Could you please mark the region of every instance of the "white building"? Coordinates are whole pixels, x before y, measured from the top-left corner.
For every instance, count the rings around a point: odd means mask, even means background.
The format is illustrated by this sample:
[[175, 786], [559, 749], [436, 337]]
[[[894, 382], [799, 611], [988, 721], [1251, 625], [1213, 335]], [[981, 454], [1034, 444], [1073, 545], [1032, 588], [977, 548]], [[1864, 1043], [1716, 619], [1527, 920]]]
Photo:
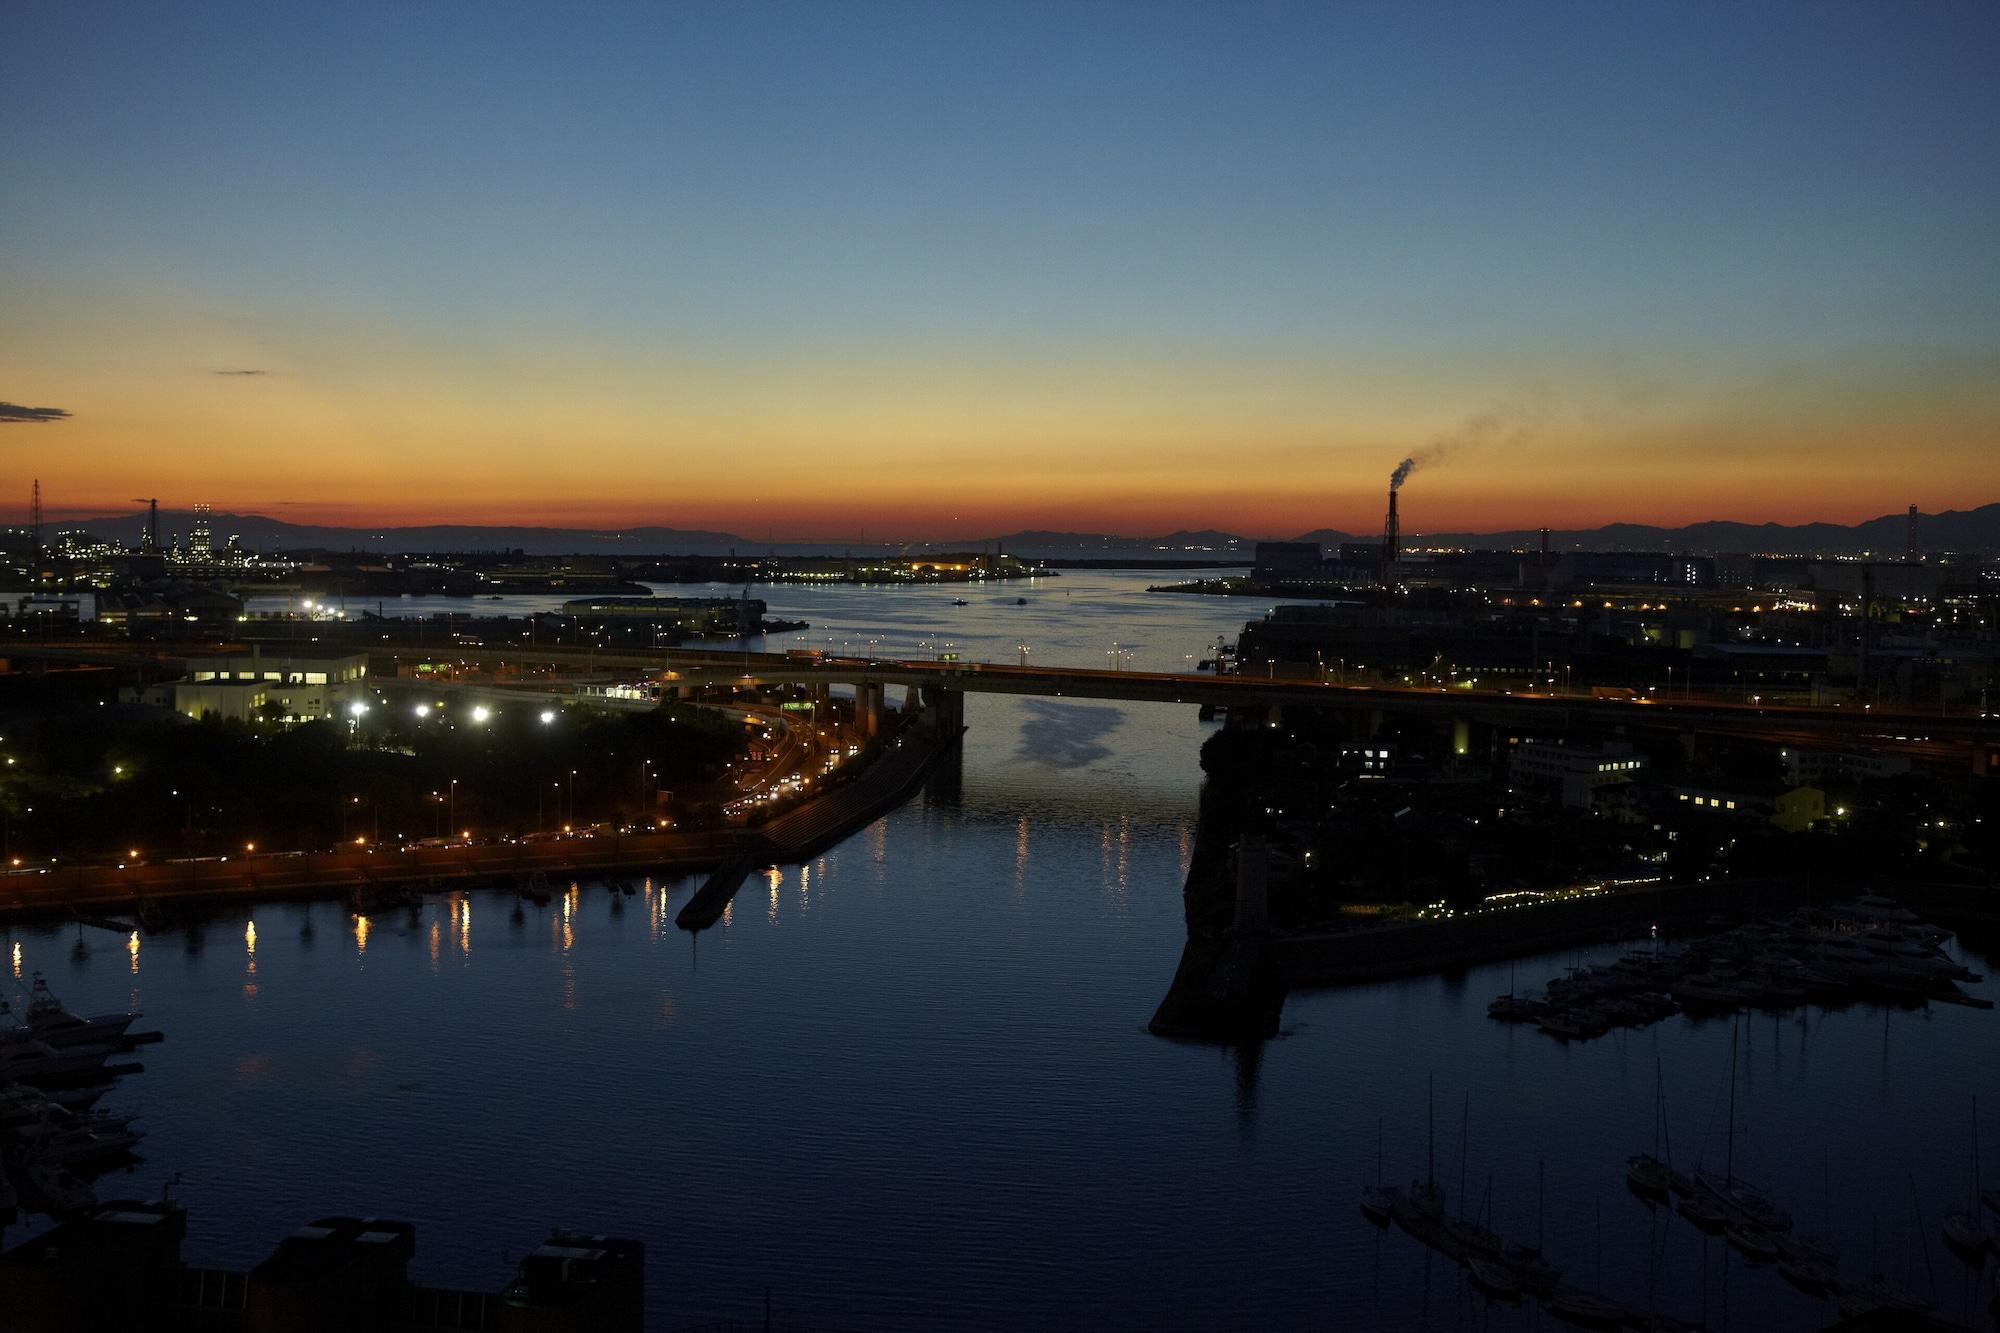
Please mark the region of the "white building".
[[1509, 769], [1510, 789], [1523, 794], [1553, 800], [1567, 807], [1597, 808], [1607, 790], [1627, 784], [1646, 773], [1648, 760], [1623, 741], [1594, 746], [1574, 745], [1556, 741], [1524, 740], [1511, 749]]
[[[266, 654], [254, 646], [249, 653], [220, 654], [190, 660], [189, 677], [175, 685], [177, 711], [190, 712], [180, 701], [180, 691], [188, 689], [190, 703], [205, 704], [212, 696], [216, 710], [227, 716], [247, 716], [235, 710], [245, 697], [240, 687], [255, 686], [262, 690], [262, 702], [278, 705], [282, 722], [314, 721], [335, 715], [365, 692], [368, 659], [366, 653], [291, 651], [283, 655]], [[216, 687], [239, 687], [227, 695]], [[202, 693], [206, 686], [213, 694]]]

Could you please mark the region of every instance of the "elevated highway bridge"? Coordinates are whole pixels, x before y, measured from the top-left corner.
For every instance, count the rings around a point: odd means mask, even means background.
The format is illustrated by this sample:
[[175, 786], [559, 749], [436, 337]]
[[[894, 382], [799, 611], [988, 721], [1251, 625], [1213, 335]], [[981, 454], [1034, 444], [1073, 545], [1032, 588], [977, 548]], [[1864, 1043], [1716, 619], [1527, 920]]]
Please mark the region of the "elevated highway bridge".
[[1931, 713], [1846, 705], [1816, 705], [1651, 696], [1602, 697], [1574, 690], [1507, 691], [1346, 683], [1245, 674], [1171, 673], [894, 658], [866, 658], [693, 650], [610, 652], [584, 650], [457, 648], [449, 656], [470, 666], [628, 671], [689, 694], [720, 688], [851, 686], [864, 690], [892, 687], [919, 688], [928, 698], [975, 693], [1259, 709], [1307, 708], [1421, 718], [1551, 734], [1573, 729], [1621, 729], [1749, 739], [1802, 747], [1859, 747], [1896, 752], [1931, 762], [1965, 762], [1982, 772], [2000, 759], [2000, 715], [1964, 710]]
[[[384, 676], [418, 663], [509, 675], [508, 689], [560, 691], [563, 676], [619, 674], [688, 695], [724, 688], [851, 686], [878, 704], [886, 687], [916, 688], [949, 711], [967, 693], [1280, 710], [1299, 707], [1554, 734], [1573, 729], [1640, 730], [1686, 736], [1735, 737], [1780, 745], [1863, 748], [1903, 754], [1926, 762], [1967, 764], [1980, 773], [2000, 762], [2000, 715], [1971, 709], [1934, 711], [1655, 696], [1601, 697], [1577, 690], [1500, 690], [1348, 683], [1246, 674], [1171, 673], [936, 660], [708, 650], [602, 650], [560, 647], [361, 645]], [[7, 645], [7, 657], [129, 665], [142, 660], [158, 666], [176, 657], [173, 648], [134, 649], [72, 643]]]

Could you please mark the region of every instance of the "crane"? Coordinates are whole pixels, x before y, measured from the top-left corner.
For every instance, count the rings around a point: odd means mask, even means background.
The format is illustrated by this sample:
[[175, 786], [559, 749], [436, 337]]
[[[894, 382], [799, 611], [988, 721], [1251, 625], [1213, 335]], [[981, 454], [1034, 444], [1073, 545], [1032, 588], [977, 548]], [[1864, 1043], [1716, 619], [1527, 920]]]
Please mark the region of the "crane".
[[159, 550], [158, 539], [158, 498], [134, 498], [132, 502], [146, 504], [148, 508], [148, 517], [143, 549], [146, 553], [155, 553]]

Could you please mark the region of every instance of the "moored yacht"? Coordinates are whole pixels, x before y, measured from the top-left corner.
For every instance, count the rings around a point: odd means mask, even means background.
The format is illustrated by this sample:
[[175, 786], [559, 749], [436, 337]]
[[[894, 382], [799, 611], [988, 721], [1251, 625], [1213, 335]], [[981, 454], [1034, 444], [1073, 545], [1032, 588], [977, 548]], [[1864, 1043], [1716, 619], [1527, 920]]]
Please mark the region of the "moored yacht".
[[140, 1016], [136, 1013], [107, 1014], [84, 1017], [70, 1013], [52, 995], [42, 974], [37, 972], [34, 976], [26, 1013], [26, 1030], [36, 1039], [58, 1048], [85, 1045], [116, 1043]]

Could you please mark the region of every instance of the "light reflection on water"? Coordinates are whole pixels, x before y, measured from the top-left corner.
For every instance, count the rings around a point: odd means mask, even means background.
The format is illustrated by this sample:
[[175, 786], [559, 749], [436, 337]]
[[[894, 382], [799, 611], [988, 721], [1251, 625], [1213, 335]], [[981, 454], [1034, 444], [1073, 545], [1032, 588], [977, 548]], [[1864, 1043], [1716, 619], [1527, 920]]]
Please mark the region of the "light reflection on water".
[[[1721, 1159], [1729, 1025], [1679, 1021], [1574, 1047], [1485, 1020], [1486, 1000], [1509, 987], [1506, 963], [1447, 976], [1292, 997], [1282, 1040], [1234, 1052], [1158, 1041], [1142, 1029], [1172, 974], [1182, 940], [1181, 881], [1191, 852], [1201, 726], [1188, 709], [1143, 704], [1089, 724], [1101, 757], [1064, 745], [1045, 763], [1021, 739], [1061, 714], [974, 696], [962, 775], [822, 856], [747, 885], [720, 925], [695, 939], [671, 924], [693, 881], [646, 879], [640, 911], [615, 911], [603, 884], [572, 885], [541, 932], [514, 926], [515, 894], [480, 890], [433, 897], [416, 920], [354, 918], [354, 950], [313, 950], [302, 903], [257, 908], [255, 1005], [197, 948], [150, 957], [143, 976], [100, 956], [75, 961], [55, 930], [16, 938], [15, 966], [40, 967], [80, 1011], [133, 1002], [170, 1035], [111, 1104], [145, 1112], [148, 1160], [119, 1192], [146, 1195], [181, 1171], [193, 1262], [253, 1263], [302, 1220], [339, 1211], [419, 1220], [418, 1274], [457, 1285], [493, 1286], [551, 1221], [646, 1239], [654, 1328], [753, 1316], [768, 1286], [777, 1318], [827, 1327], [1530, 1328], [1535, 1316], [1487, 1311], [1451, 1268], [1399, 1233], [1376, 1233], [1354, 1209], [1355, 1190], [1374, 1175], [1377, 1122], [1392, 1180], [1423, 1172], [1425, 1078], [1436, 1075], [1438, 1175], [1514, 1239], [1537, 1233], [1578, 1282], [1603, 1285], [1632, 1299], [1670, 1291], [1676, 1313], [1742, 1329], [1818, 1327], [1831, 1313], [1624, 1192], [1622, 1160], [1651, 1144], [1657, 1054], [1678, 1163]], [[1825, 1211], [1845, 1253], [1864, 1262], [1874, 1233], [1886, 1270], [1929, 1288], [1903, 1171], [1913, 1171], [1934, 1239], [1939, 1205], [1964, 1197], [1968, 1096], [2000, 1106], [1993, 1014], [1856, 1011], [1757, 1019], [1744, 1028], [1735, 1149], [1739, 1170], [1782, 1194], [1803, 1220]], [[1087, 631], [1174, 655], [1212, 639], [1216, 611], [1146, 602], [1142, 621]], [[899, 592], [879, 615], [852, 589], [840, 605], [877, 632], [922, 603]], [[1931, 1245], [1945, 1311], [1963, 1313], [1962, 1271]], [[1520, 981], [1538, 985], [1576, 955], [1522, 962]], [[1063, 660], [1051, 635], [1015, 629], [1041, 660]], [[442, 922], [460, 965], [434, 968]], [[1099, 585], [1080, 579], [1071, 600], [1109, 605]], [[1007, 627], [1019, 607], [966, 607]], [[1536, 1162], [1546, 1162], [1546, 1208], [1536, 1208]]]

